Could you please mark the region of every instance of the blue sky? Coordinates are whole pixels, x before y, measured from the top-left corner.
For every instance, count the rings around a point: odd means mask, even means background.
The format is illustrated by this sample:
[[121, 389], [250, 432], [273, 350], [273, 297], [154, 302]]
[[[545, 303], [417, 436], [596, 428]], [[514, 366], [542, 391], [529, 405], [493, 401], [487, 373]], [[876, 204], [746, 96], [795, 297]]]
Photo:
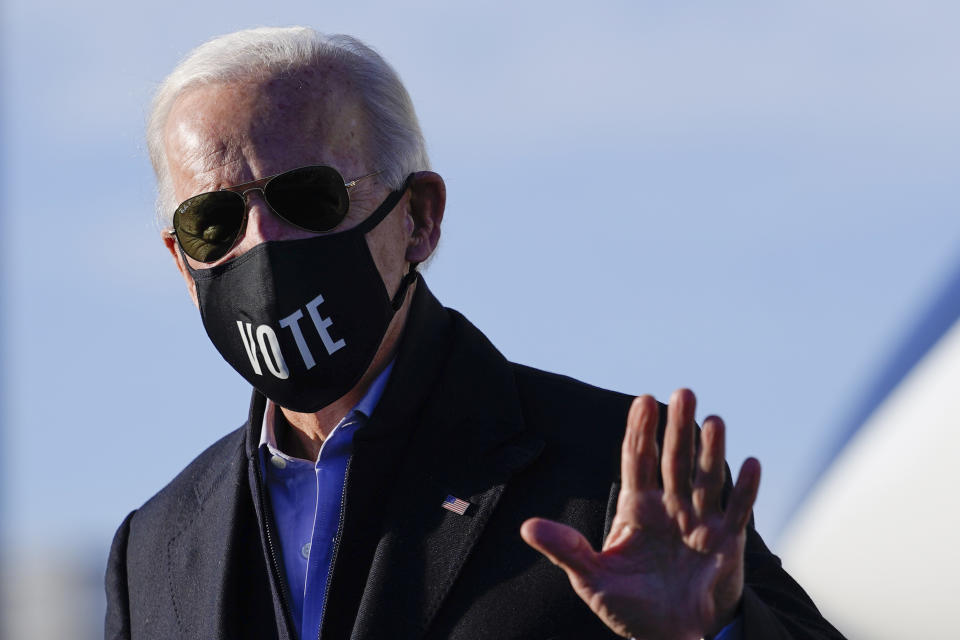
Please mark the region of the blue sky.
[[448, 180], [448, 205], [440, 251], [425, 276], [440, 300], [468, 315], [509, 358], [621, 391], [667, 397], [676, 386], [693, 387], [700, 399], [699, 419], [716, 412], [727, 419], [731, 466], [754, 454], [765, 465], [756, 517], [761, 531], [773, 539], [870, 381], [960, 260], [957, 178], [960, 143], [960, 86], [955, 82], [960, 8], [952, 2], [664, 3], [380, 3], [234, 2], [138, 4], [100, 1], [76, 3], [10, 0], [2, 5], [2, 187], [3, 526], [9, 548], [51, 543], [105, 548], [116, 525], [207, 445], [245, 419], [248, 390], [209, 343], [153, 222], [153, 184], [141, 132], [151, 90], [189, 49], [212, 36], [247, 26], [301, 24], [362, 37], [394, 64], [414, 98], [436, 170]]

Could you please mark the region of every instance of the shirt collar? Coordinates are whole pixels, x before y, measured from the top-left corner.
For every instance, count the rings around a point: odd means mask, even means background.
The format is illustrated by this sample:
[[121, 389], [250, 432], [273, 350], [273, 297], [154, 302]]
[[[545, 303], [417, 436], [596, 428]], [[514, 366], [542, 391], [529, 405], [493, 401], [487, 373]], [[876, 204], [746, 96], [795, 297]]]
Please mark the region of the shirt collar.
[[[374, 380], [363, 397], [338, 423], [338, 427], [352, 417], [354, 413], [360, 413], [365, 418], [369, 418], [378, 404], [391, 373], [395, 361], [391, 361]], [[275, 431], [275, 404], [268, 398], [264, 412], [259, 447], [266, 446], [271, 454], [280, 456], [288, 460], [292, 458], [278, 449]]]

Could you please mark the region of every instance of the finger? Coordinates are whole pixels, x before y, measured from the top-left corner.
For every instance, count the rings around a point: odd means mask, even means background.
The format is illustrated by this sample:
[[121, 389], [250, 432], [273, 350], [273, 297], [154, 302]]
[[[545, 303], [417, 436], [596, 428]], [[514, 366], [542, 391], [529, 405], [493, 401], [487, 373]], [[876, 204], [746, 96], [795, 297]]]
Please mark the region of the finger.
[[691, 492], [691, 474], [693, 466], [693, 451], [695, 396], [689, 389], [679, 389], [672, 394], [668, 409], [668, 415], [661, 466], [665, 494], [669, 494], [688, 500]]
[[725, 517], [725, 524], [728, 530], [735, 533], [740, 533], [745, 529], [758, 493], [761, 472], [760, 463], [754, 458], [748, 458], [742, 465], [734, 488], [728, 501]]
[[526, 520], [521, 527], [520, 533], [524, 541], [563, 569], [571, 579], [588, 580], [596, 568], [596, 554], [589, 543], [580, 532], [566, 525], [540, 518]]
[[720, 512], [720, 500], [725, 477], [724, 469], [725, 453], [725, 425], [721, 418], [714, 416], [709, 416], [704, 422], [700, 437], [701, 444], [693, 490], [693, 506], [698, 516], [704, 517]]
[[628, 492], [642, 491], [659, 488], [658, 475], [658, 450], [656, 438], [658, 422], [658, 404], [653, 397], [646, 395], [635, 398], [631, 406], [627, 419], [626, 431], [621, 449], [621, 476], [622, 488]]

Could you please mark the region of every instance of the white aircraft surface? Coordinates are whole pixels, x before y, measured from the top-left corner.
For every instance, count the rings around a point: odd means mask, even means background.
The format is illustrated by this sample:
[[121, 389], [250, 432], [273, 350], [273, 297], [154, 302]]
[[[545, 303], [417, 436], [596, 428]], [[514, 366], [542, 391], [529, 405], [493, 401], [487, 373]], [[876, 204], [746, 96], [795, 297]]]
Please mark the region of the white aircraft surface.
[[795, 514], [777, 545], [787, 570], [804, 586], [824, 613], [847, 636], [854, 639], [960, 638], [956, 617], [960, 602], [960, 463], [960, 273], [881, 375], [849, 426], [835, 456]]

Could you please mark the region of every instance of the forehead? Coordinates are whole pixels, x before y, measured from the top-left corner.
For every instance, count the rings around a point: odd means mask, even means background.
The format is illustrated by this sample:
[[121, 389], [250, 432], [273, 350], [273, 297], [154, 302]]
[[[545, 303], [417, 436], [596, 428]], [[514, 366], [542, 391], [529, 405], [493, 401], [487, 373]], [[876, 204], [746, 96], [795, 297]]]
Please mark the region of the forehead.
[[168, 166], [176, 191], [211, 189], [270, 175], [308, 164], [330, 164], [346, 176], [359, 175], [367, 166], [369, 136], [361, 103], [348, 79], [331, 70], [328, 74], [317, 71], [292, 76], [242, 80], [201, 86], [187, 90], [175, 101], [167, 121], [164, 137]]

